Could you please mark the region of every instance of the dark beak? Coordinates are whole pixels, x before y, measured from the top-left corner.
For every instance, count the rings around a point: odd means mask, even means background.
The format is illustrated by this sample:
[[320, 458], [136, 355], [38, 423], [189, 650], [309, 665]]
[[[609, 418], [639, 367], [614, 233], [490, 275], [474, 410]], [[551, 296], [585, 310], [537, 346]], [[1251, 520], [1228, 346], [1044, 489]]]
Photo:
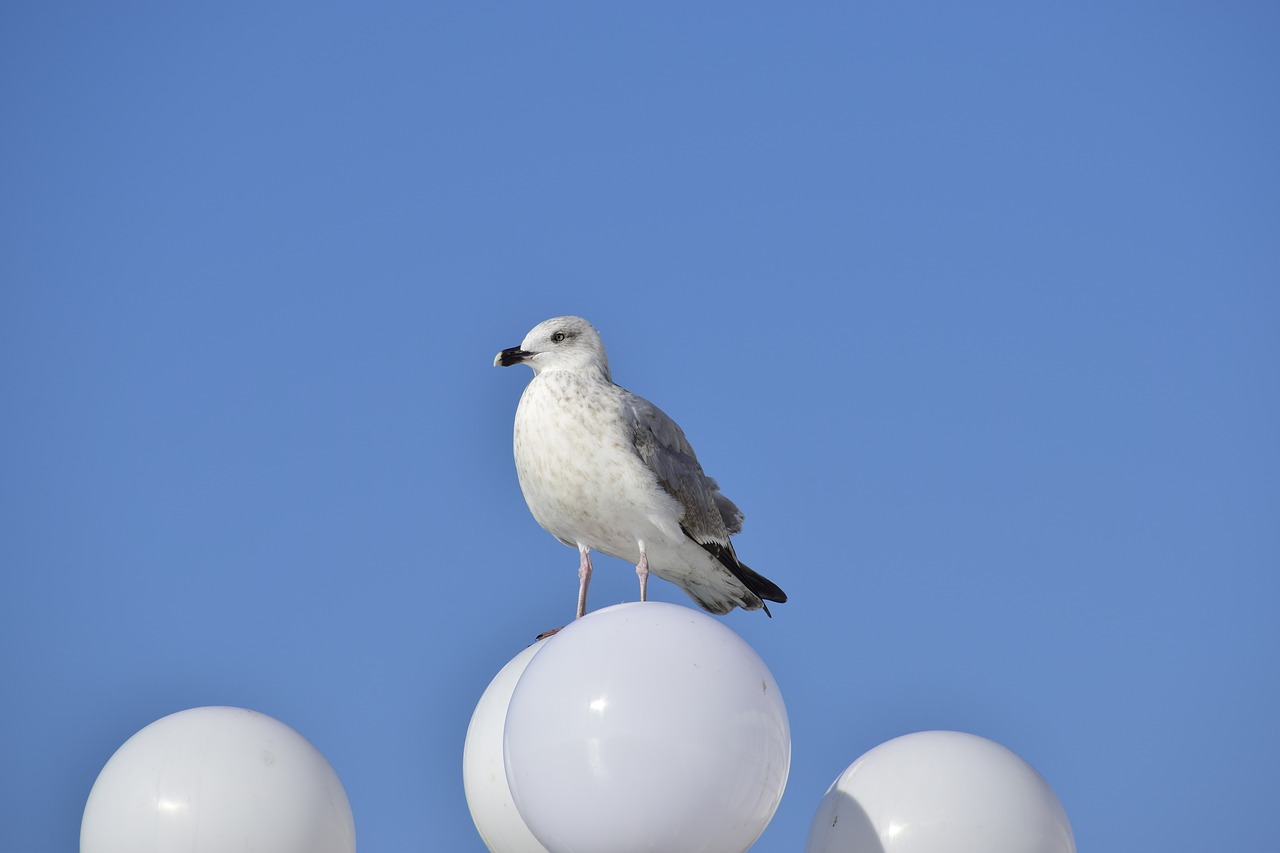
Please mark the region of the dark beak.
[[499, 366], [504, 367], [519, 364], [524, 362], [534, 354], [523, 350], [518, 347], [512, 347], [501, 351], [496, 356], [494, 360], [494, 366]]

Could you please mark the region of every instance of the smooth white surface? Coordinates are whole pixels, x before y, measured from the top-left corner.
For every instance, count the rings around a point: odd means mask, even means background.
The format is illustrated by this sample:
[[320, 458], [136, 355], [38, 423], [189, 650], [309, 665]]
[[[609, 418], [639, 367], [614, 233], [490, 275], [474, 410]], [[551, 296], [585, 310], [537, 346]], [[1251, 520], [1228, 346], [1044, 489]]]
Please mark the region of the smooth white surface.
[[655, 602], [634, 602], [597, 610], [563, 628], [530, 662], [514, 689], [507, 716], [504, 742], [507, 776], [515, 803], [532, 833], [552, 853], [606, 853], [637, 851], [741, 853], [756, 840], [774, 814], [785, 787], [790, 761], [789, 721], [779, 689], [764, 662], [739, 636], [714, 618], [690, 608]]
[[473, 713], [466, 736], [463, 753], [463, 775], [464, 789], [471, 816], [484, 843], [492, 853], [545, 853], [545, 849], [528, 829], [515, 806], [506, 777], [503, 752], [503, 735], [508, 707], [517, 682], [530, 661], [548, 640], [543, 640], [524, 649], [502, 668], [483, 693]]
[[271, 717], [249, 710], [227, 707], [201, 707], [178, 712], [148, 725], [123, 744], [102, 769], [89, 795], [82, 820], [80, 853], [353, 853], [356, 844], [353, 816], [343, 787], [325, 757], [296, 731]]
[[810, 830], [805, 853], [1075, 853], [1072, 831], [1064, 810], [1054, 791], [1027, 762], [1000, 744], [975, 735], [948, 731], [929, 731], [906, 735], [879, 745], [859, 758], [836, 779], [820, 803]]

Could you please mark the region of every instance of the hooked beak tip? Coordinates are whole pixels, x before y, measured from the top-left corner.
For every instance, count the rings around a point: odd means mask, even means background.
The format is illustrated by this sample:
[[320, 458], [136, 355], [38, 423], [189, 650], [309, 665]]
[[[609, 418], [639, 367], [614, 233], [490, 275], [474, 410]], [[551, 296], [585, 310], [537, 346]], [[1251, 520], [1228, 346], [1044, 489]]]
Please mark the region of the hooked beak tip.
[[517, 347], [513, 347], [500, 351], [495, 357], [494, 362], [494, 366], [505, 367], [525, 362], [532, 354]]

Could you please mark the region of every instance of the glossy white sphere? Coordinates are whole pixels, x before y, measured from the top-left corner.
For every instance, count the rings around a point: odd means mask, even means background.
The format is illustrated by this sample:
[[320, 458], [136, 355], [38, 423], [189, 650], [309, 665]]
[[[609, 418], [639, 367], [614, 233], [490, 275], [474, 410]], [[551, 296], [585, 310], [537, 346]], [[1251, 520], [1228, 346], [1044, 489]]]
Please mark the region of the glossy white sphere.
[[484, 843], [492, 853], [547, 853], [528, 828], [516, 808], [507, 780], [503, 752], [503, 736], [509, 703], [517, 682], [530, 661], [548, 640], [543, 640], [524, 649], [503, 667], [486, 688], [474, 711], [467, 731], [463, 753], [463, 779], [465, 795], [473, 821]]
[[790, 732], [785, 706], [771, 673], [753, 649], [726, 625], [699, 611], [667, 603], [637, 602], [601, 609], [573, 622], [549, 640], [528, 665], [512, 693], [504, 737], [507, 778], [518, 810], [535, 837], [552, 853], [607, 853], [639, 851], [740, 853], [750, 847], [771, 820], [783, 793], [790, 763]]
[[805, 853], [1075, 853], [1072, 829], [1057, 795], [1033, 767], [1004, 746], [976, 735], [947, 731], [928, 731], [906, 735], [877, 746], [858, 759], [837, 778], [821, 801], [810, 830]]
[[90, 793], [82, 819], [80, 853], [247, 853], [270, 850], [274, 853], [353, 853], [355, 847], [354, 821], [344, 788], [326, 758], [295, 730], [268, 716], [249, 710], [227, 707], [199, 707], [172, 714], [145, 727], [122, 745], [102, 769]]

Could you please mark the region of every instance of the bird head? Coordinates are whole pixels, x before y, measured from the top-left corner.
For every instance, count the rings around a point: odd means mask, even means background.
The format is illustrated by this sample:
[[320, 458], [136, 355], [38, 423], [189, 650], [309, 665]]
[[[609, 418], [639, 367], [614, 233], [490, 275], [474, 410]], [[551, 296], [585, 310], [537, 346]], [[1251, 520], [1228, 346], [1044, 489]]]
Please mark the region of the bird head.
[[610, 374], [603, 342], [597, 330], [585, 319], [573, 316], [562, 316], [543, 321], [530, 331], [519, 346], [501, 350], [494, 359], [494, 365], [503, 367], [526, 363], [538, 374], [545, 370], [598, 370], [609, 380]]

